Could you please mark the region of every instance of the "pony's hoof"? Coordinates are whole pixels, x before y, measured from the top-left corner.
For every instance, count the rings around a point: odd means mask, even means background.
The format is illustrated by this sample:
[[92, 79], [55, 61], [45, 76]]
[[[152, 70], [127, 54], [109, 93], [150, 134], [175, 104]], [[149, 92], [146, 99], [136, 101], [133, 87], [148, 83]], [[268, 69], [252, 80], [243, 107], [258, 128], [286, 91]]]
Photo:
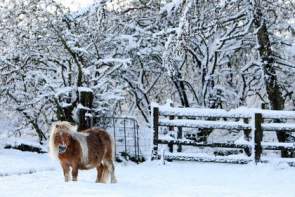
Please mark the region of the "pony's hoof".
[[67, 177], [63, 180], [66, 182], [69, 182], [70, 180], [71, 179]]
[[106, 184], [106, 181], [100, 181], [102, 180], [98, 181], [100, 180], [96, 180], [96, 183], [99, 183]]
[[118, 182], [117, 179], [112, 179], [111, 182], [113, 184], [117, 183]]

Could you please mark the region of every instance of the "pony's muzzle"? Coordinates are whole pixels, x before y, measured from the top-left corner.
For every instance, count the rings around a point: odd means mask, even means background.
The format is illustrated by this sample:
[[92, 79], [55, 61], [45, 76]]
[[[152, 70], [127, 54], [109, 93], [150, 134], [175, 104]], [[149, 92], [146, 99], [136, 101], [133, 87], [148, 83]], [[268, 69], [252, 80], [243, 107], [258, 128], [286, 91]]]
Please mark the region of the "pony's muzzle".
[[61, 154], [65, 152], [66, 152], [67, 147], [65, 146], [67, 145], [60, 145], [59, 144], [58, 149], [59, 154]]

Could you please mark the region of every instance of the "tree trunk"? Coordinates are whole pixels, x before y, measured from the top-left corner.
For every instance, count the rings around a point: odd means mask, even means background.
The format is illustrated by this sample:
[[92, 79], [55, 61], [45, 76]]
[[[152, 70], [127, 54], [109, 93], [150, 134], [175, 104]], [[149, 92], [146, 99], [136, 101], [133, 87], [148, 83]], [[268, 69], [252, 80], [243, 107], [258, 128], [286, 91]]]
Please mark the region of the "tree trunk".
[[182, 106], [186, 107], [190, 107], [187, 94], [186, 92], [185, 83], [183, 80], [180, 79], [182, 78], [181, 73], [179, 73], [175, 76], [174, 76], [171, 78], [178, 92]]
[[27, 120], [31, 125], [36, 132], [38, 136], [39, 140], [39, 143], [42, 144], [43, 144], [43, 141], [46, 140], [47, 140], [47, 139], [45, 135], [41, 129], [40, 128], [38, 124], [38, 123], [37, 119], [35, 119], [29, 115], [29, 114], [22, 110], [18, 109], [16, 109], [20, 112], [22, 112], [22, 113]]
[[93, 99], [93, 93], [92, 91], [88, 91], [80, 90], [79, 93], [79, 102], [81, 107], [78, 108], [78, 116], [79, 118], [78, 131], [84, 130], [91, 127], [89, 117], [86, 116], [86, 113], [89, 112], [92, 107]]
[[[259, 55], [261, 59], [261, 67], [263, 71], [264, 75], [265, 86], [268, 99], [270, 103], [271, 110], [284, 110], [284, 100], [281, 89], [279, 85], [274, 61], [273, 54], [271, 47], [271, 43], [269, 39], [269, 35], [265, 21], [262, 18], [262, 13], [259, 7], [255, 9], [254, 18], [255, 16], [254, 24], [257, 31], [256, 36], [259, 48], [258, 49]], [[277, 137], [279, 142], [286, 142], [290, 134], [286, 132], [276, 132]], [[287, 157], [291, 154], [286, 150], [282, 150], [281, 155], [283, 157]], [[281, 120], [275, 120], [275, 122], [279, 122]]]

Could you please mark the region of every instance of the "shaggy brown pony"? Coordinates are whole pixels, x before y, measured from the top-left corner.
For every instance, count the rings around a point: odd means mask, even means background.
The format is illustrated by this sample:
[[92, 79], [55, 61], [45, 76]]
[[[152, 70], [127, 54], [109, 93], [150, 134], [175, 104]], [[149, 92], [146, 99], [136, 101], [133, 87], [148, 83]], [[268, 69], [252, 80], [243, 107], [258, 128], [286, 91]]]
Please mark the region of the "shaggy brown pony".
[[114, 167], [113, 158], [113, 148], [112, 140], [110, 136], [105, 130], [97, 128], [91, 128], [77, 133], [77, 127], [72, 125], [68, 122], [64, 121], [53, 123], [50, 138], [49, 147], [50, 155], [55, 158], [58, 158], [61, 164], [66, 182], [70, 180], [70, 167], [72, 170], [72, 180], [77, 182], [78, 169], [84, 170], [85, 169], [97, 168], [97, 177], [96, 182], [105, 183], [111, 174], [111, 183], [116, 183], [115, 171]]

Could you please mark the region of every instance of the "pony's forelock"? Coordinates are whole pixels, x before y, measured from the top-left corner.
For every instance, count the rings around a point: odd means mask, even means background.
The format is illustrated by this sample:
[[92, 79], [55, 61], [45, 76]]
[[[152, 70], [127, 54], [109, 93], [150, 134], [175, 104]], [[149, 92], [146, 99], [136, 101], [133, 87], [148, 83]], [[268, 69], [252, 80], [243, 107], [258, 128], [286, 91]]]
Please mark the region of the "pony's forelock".
[[49, 155], [52, 159], [56, 159], [58, 156], [58, 149], [56, 145], [54, 144], [54, 140], [56, 132], [55, 126], [56, 128], [56, 123], [53, 123], [51, 127], [49, 142]]
[[59, 129], [58, 130], [57, 125], [62, 126], [68, 129], [62, 130], [65, 132], [69, 132], [69, 134], [77, 131], [77, 126], [70, 123], [66, 121], [56, 121], [58, 122], [54, 122], [51, 127], [49, 143], [49, 156], [54, 159], [58, 158], [58, 148], [54, 143], [54, 139], [56, 134]]
[[[88, 159], [88, 147], [86, 137], [89, 135], [85, 133], [81, 133], [77, 132], [77, 126], [65, 121], [59, 121], [52, 124], [52, 125], [49, 142], [49, 153], [50, 157], [55, 159], [58, 158], [58, 148], [54, 143], [54, 138], [58, 130], [59, 131], [66, 132], [71, 135], [74, 139], [78, 141], [80, 145], [82, 153], [82, 157], [81, 159], [83, 163], [87, 163]], [[67, 128], [60, 130], [58, 127], [57, 129], [57, 125]]]

